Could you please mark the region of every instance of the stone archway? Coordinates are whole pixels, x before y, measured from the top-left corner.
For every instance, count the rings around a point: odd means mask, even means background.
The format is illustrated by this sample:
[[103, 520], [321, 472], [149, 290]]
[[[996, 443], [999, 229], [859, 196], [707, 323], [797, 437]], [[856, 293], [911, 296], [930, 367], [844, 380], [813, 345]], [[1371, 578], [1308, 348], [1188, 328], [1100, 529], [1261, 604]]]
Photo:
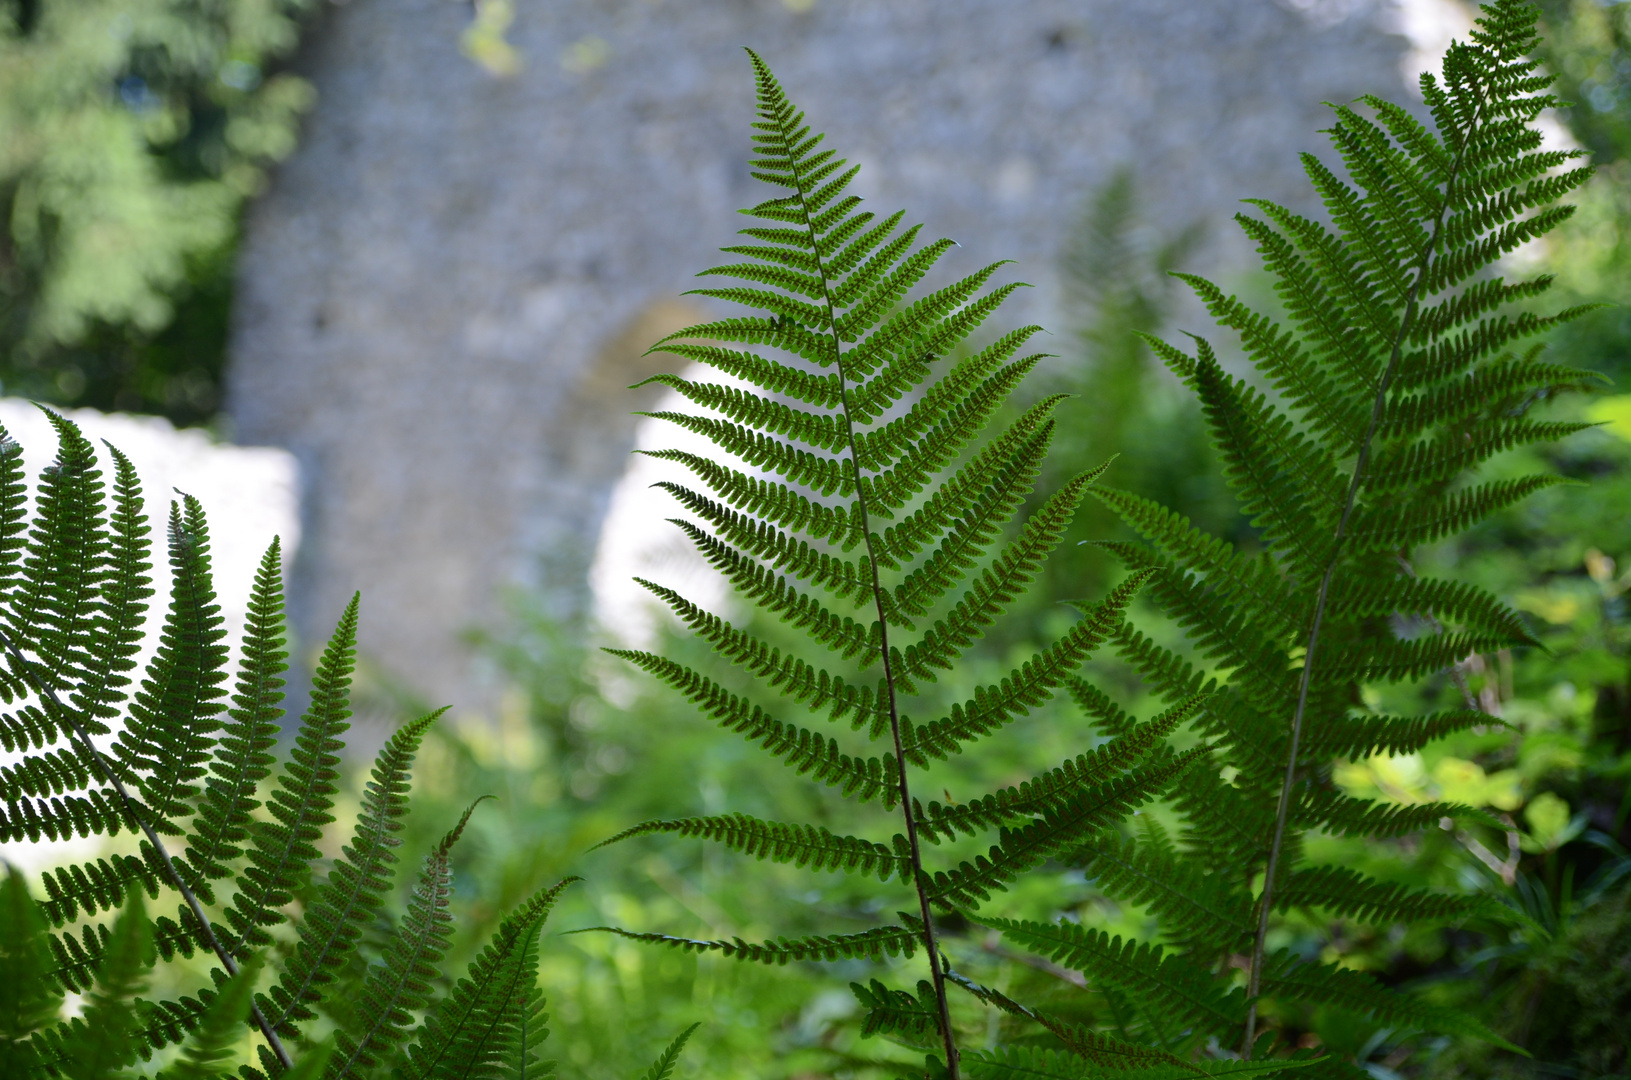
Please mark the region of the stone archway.
[[[1158, 217], [1225, 219], [1248, 193], [1307, 208], [1296, 152], [1321, 149], [1326, 102], [1401, 89], [1398, 64], [1410, 44], [1377, 21], [1399, 0], [1139, 0], [822, 0], [794, 5], [780, 0], [564, 0], [520, 5], [508, 38], [525, 64], [512, 78], [496, 78], [458, 54], [468, 7], [439, 0], [352, 0], [329, 10], [299, 64], [321, 95], [301, 144], [246, 220], [227, 404], [238, 441], [286, 446], [301, 461], [304, 543], [293, 581], [292, 612], [305, 643], [320, 642], [353, 589], [364, 591], [363, 649], [435, 701], [468, 702], [472, 691], [460, 630], [494, 620], [500, 587], [518, 583], [544, 592], [558, 611], [581, 611], [597, 528], [634, 428], [610, 389], [631, 380], [603, 357], [624, 330], [658, 317], [651, 298], [677, 295], [740, 223], [732, 211], [761, 197], [746, 169], [752, 86], [739, 46], [752, 42], [836, 147], [865, 164], [857, 189], [885, 213], [904, 205], [929, 233], [959, 240], [948, 273], [1007, 256], [1037, 288], [1016, 299], [1010, 318], [1051, 323], [1057, 246], [1085, 195], [1125, 164], [1136, 163], [1146, 206]], [[1195, 269], [1214, 273], [1242, 248], [1214, 247]]]

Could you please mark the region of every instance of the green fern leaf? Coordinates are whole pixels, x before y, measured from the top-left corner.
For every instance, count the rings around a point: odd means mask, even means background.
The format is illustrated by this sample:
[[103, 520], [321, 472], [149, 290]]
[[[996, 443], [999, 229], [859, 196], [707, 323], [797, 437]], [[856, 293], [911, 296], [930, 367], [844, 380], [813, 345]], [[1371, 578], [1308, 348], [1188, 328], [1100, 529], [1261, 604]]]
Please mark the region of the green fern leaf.
[[287, 668], [284, 640], [280, 541], [275, 538], [261, 559], [247, 606], [241, 664], [227, 724], [220, 737], [186, 851], [186, 861], [193, 872], [193, 886], [209, 899], [206, 883], [231, 875], [227, 863], [240, 857], [249, 832], [251, 812], [259, 806], [258, 792], [274, 761], [271, 751], [282, 715], [282, 674]]
[[524, 1072], [535, 1064], [528, 1044], [542, 1040], [542, 995], [537, 986], [537, 942], [544, 923], [563, 890], [579, 879], [569, 878], [548, 889], [540, 891], [507, 915], [467, 972], [428, 1016], [405, 1055], [403, 1074], [415, 1080], [463, 1080], [506, 1075], [512, 1066]]
[[899, 851], [905, 840], [897, 836], [894, 847], [850, 836], [841, 836], [819, 826], [768, 822], [740, 813], [710, 817], [646, 822], [624, 831], [596, 846], [601, 847], [630, 838], [657, 833], [669, 833], [712, 841], [754, 857], [819, 870], [877, 876], [884, 882], [895, 876], [904, 881], [910, 880], [909, 861]]
[[37, 1067], [36, 1048], [29, 1038], [55, 1021], [63, 999], [55, 981], [50, 978], [50, 958], [46, 948], [45, 924], [21, 874], [8, 864], [0, 889], [0, 1080], [27, 1080]]
[[1470, 1037], [1518, 1052], [1518, 1048], [1491, 1032], [1464, 1010], [1433, 1007], [1388, 990], [1365, 973], [1333, 965], [1305, 963], [1288, 951], [1280, 951], [1266, 960], [1263, 982], [1265, 993], [1312, 1004], [1326, 1004], [1394, 1026]]
[[131, 721], [118, 738], [117, 758], [140, 773], [136, 780], [150, 826], [160, 834], [183, 836], [182, 825], [191, 815], [219, 725], [227, 649], [221, 642], [225, 634], [211, 579], [208, 532], [201, 505], [192, 496], [184, 496], [185, 509], [172, 503], [169, 526], [170, 561], [172, 572], [171, 602], [158, 650], [131, 705]]
[[1017, 669], [998, 685], [979, 688], [972, 699], [953, 706], [947, 717], [914, 728], [904, 720], [903, 752], [908, 760], [924, 765], [923, 756], [942, 758], [959, 753], [962, 746], [992, 732], [1047, 700], [1052, 694], [1097, 646], [1110, 639], [1122, 623], [1124, 611], [1152, 574], [1135, 573], [1046, 650]]
[[933, 873], [929, 899], [937, 904], [972, 909], [1025, 872], [1080, 845], [1089, 836], [1130, 814], [1133, 810], [1158, 796], [1210, 747], [1199, 747], [1129, 772], [1042, 813], [1032, 822], [1016, 829], [1002, 828], [998, 843], [972, 862], [963, 861], [954, 871]]
[[211, 1080], [228, 1075], [230, 1069], [225, 1063], [234, 1055], [241, 1037], [243, 1025], [249, 1015], [255, 981], [263, 968], [259, 956], [250, 958], [219, 990], [183, 1045], [180, 1058], [170, 1067], [160, 1073], [160, 1080]]
[[1146, 906], [1159, 919], [1164, 936], [1197, 951], [1224, 943], [1241, 943], [1251, 932], [1251, 898], [1243, 889], [1220, 874], [1204, 874], [1190, 860], [1154, 845], [1108, 834], [1092, 840], [1081, 849], [1075, 861], [1102, 891], [1128, 903]]
[[297, 1022], [314, 1018], [312, 1006], [324, 996], [324, 989], [351, 957], [366, 925], [375, 917], [391, 883], [402, 821], [408, 810], [407, 792], [411, 765], [423, 735], [445, 709], [402, 726], [381, 749], [366, 787], [353, 838], [333, 867], [327, 880], [305, 913], [298, 930], [300, 940], [268, 996], [260, 1001], [262, 1011], [279, 1034], [298, 1035]]
[[690, 1037], [701, 1024], [694, 1024], [680, 1033], [665, 1049], [642, 1076], [639, 1080], [670, 1080], [683, 1048]]
[[792, 938], [778, 938], [772, 941], [749, 942], [737, 937], [726, 940], [702, 940], [652, 933], [638, 933], [611, 927], [590, 927], [573, 933], [594, 931], [607, 932], [629, 939], [665, 945], [687, 951], [718, 952], [727, 957], [747, 962], [784, 966], [793, 961], [817, 960], [866, 959], [881, 963], [886, 957], [912, 958], [918, 946], [920, 931], [897, 926], [882, 926], [854, 934]]
[[146, 985], [148, 972], [153, 962], [151, 927], [139, 892], [132, 891], [119, 919], [115, 922], [96, 981], [88, 998], [83, 1018], [77, 1018], [59, 1029], [57, 1038], [46, 1032], [46, 1043], [59, 1042], [72, 1048], [70, 1074], [77, 1080], [107, 1080], [136, 1061], [136, 1048], [129, 1036], [135, 1024], [133, 1001]]
[[[777, 721], [759, 707], [684, 666], [657, 655], [635, 651], [606, 650], [663, 679], [727, 729], [735, 731], [779, 757], [799, 773], [840, 788], [843, 794], [863, 802], [879, 797], [892, 809], [898, 773], [893, 755], [865, 759], [844, 754], [837, 741], [792, 724]], [[831, 719], [838, 720], [852, 710], [857, 713], [855, 727], [877, 714], [868, 690], [846, 687], [841, 680], [827, 680], [823, 671], [810, 708], [819, 710], [829, 698], [833, 701]], [[798, 695], [803, 686], [785, 691]]]
[[936, 802], [913, 808], [921, 836], [933, 843], [954, 838], [959, 833], [975, 835], [985, 829], [1013, 823], [1016, 819], [1045, 814], [1090, 794], [1097, 787], [1118, 778], [1153, 751], [1202, 703], [1198, 698], [1185, 702], [1090, 753], [1084, 753], [1033, 779], [963, 803], [946, 806]]
[[1002, 919], [984, 920], [1007, 939], [1088, 977], [1094, 985], [1108, 986], [1143, 1002], [1146, 1017], [1154, 1013], [1173, 1040], [1199, 1035], [1228, 1033], [1244, 1019], [1245, 1000], [1239, 989], [1224, 991], [1205, 969], [1157, 947], [1115, 937], [1071, 923], [1048, 924]]
[[918, 983], [916, 996], [889, 988], [874, 978], [867, 987], [853, 982], [850, 989], [865, 1012], [862, 1022], [862, 1037], [881, 1034], [917, 1038], [939, 1030], [937, 1003], [932, 985], [924, 980]]
[[342, 1030], [335, 1032], [335, 1055], [325, 1075], [328, 1080], [340, 1080], [349, 1075], [365, 1073], [390, 1060], [409, 1033], [413, 1013], [425, 1008], [433, 994], [432, 986], [440, 974], [438, 967], [452, 932], [450, 855], [476, 806], [472, 803], [455, 826], [428, 855], [402, 921], [386, 945], [381, 962], [371, 966], [360, 995], [357, 1035]]
[[352, 597], [318, 663], [309, 707], [302, 719], [288, 767], [265, 805], [273, 820], [256, 820], [249, 825], [248, 864], [237, 877], [237, 892], [225, 915], [233, 934], [224, 944], [231, 955], [243, 955], [270, 942], [267, 929], [285, 921], [281, 909], [288, 904], [319, 854], [313, 843], [333, 818], [329, 812], [338, 789], [340, 736], [349, 726], [348, 692], [355, 658], [359, 597]]

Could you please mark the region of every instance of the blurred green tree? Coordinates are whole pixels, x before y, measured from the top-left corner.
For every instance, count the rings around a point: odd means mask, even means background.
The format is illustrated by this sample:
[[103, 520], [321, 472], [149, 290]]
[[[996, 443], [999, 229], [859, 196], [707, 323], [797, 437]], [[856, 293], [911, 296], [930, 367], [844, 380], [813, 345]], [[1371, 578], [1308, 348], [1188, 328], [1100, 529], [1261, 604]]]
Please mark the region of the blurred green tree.
[[160, 413], [183, 425], [207, 420], [216, 413], [239, 208], [263, 184], [264, 168], [293, 150], [299, 117], [316, 99], [308, 82], [275, 68], [297, 43], [300, 24], [314, 0], [0, 0], [0, 390], [66, 405]]

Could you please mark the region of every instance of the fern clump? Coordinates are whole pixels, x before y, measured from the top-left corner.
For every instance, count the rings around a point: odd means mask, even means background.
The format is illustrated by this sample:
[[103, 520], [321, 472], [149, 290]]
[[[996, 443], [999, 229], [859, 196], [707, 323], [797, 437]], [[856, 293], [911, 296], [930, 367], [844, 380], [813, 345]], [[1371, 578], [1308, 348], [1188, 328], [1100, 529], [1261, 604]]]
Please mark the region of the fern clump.
[[[1591, 380], [1515, 345], [1576, 314], [1505, 313], [1545, 292], [1547, 279], [1509, 284], [1486, 269], [1569, 214], [1553, 202], [1586, 178], [1567, 152], [1542, 151], [1532, 121], [1552, 101], [1532, 60], [1534, 10], [1516, 0], [1499, 0], [1422, 86], [1434, 128], [1379, 97], [1337, 108], [1332, 136], [1346, 173], [1304, 156], [1330, 227], [1263, 201], [1239, 221], [1258, 245], [1288, 316], [1289, 330], [1202, 279], [1183, 275], [1223, 325], [1237, 331], [1268, 392], [1228, 373], [1201, 337], [1189, 352], [1153, 338], [1150, 345], [1197, 395], [1231, 487], [1262, 539], [1250, 553], [1208, 536], [1156, 503], [1100, 484], [1103, 464], [1077, 473], [1016, 524], [1054, 433], [1057, 396], [1038, 401], [1000, 432], [985, 427], [1041, 357], [1023, 352], [1038, 326], [1001, 333], [982, 348], [960, 348], [1017, 286], [992, 284], [1000, 262], [934, 291], [913, 292], [952, 242], [922, 243], [901, 212], [879, 220], [846, 191], [858, 170], [824, 149], [763, 62], [749, 52], [758, 87], [754, 175], [781, 193], [750, 209], [739, 261], [704, 272], [742, 282], [695, 292], [754, 312], [688, 327], [653, 347], [722, 374], [724, 381], [658, 376], [697, 410], [652, 413], [712, 441], [721, 457], [665, 450], [696, 482], [663, 484], [693, 518], [676, 522], [743, 599], [801, 631], [817, 659], [784, 649], [658, 583], [643, 583], [762, 693], [754, 698], [656, 652], [615, 650], [743, 737], [854, 803], [874, 803], [898, 831], [875, 839], [737, 813], [642, 823], [612, 840], [662, 833], [714, 842], [748, 856], [900, 883], [914, 912], [859, 933], [747, 942], [614, 932], [754, 963], [923, 956], [926, 976], [915, 992], [856, 984], [865, 1029], [937, 1046], [947, 1074], [1084, 1076], [1130, 1068], [1183, 1073], [1299, 1067], [1358, 1076], [1352, 1065], [1258, 1039], [1263, 1008], [1329, 1008], [1395, 1028], [1494, 1037], [1469, 1018], [1390, 991], [1368, 975], [1267, 947], [1272, 919], [1295, 908], [1371, 924], [1512, 917], [1500, 904], [1406, 888], [1304, 858], [1306, 833], [1387, 838], [1482, 814], [1453, 805], [1385, 807], [1348, 799], [1329, 782], [1333, 758], [1411, 749], [1492, 718], [1469, 708], [1423, 717], [1379, 716], [1363, 706], [1360, 685], [1443, 672], [1469, 652], [1532, 642], [1520, 618], [1489, 593], [1414, 575], [1408, 553], [1552, 483], [1546, 476], [1468, 484], [1469, 469], [1510, 447], [1565, 435], [1579, 427], [1531, 417], [1535, 404]], [[907, 714], [1029, 584], [1089, 493], [1150, 542], [1107, 544], [1129, 575], [1053, 642], [1001, 679], [927, 720]], [[912, 785], [933, 762], [969, 752], [1066, 687], [1103, 736], [1101, 745], [1027, 781], [958, 803], [921, 802]], [[996, 893], [1047, 863], [1080, 866], [1102, 893], [1148, 910], [1160, 929], [1152, 941], [1127, 940], [1084, 925], [983, 915]], [[973, 923], [1085, 983], [1108, 1009], [1084, 1021], [1017, 1001], [960, 973], [947, 954], [951, 933]], [[960, 1054], [947, 1000], [952, 987], [1025, 1023], [1048, 1047]], [[1142, 722], [1077, 674], [1085, 658], [1109, 643], [1167, 706]], [[1140, 589], [1169, 611], [1194, 645], [1194, 656], [1165, 648], [1126, 619]], [[986, 853], [934, 867], [928, 848], [991, 835]], [[1162, 797], [1182, 824], [1175, 838], [1149, 818], [1129, 830], [1133, 810]], [[797, 705], [819, 724], [783, 719]]]
[[[40, 480], [31, 526], [19, 445], [0, 429], [0, 695], [0, 746], [16, 760], [0, 769], [0, 841], [137, 834], [139, 851], [48, 869], [38, 903], [15, 870], [0, 885], [0, 1078], [102, 1080], [179, 1043], [180, 1055], [163, 1075], [179, 1080], [220, 1076], [248, 1027], [259, 1035], [259, 1068], [242, 1067], [246, 1080], [364, 1077], [394, 1071], [422, 1080], [543, 1074], [537, 1052], [546, 1035], [537, 972], [540, 929], [566, 882], [538, 893], [513, 911], [450, 994], [439, 993], [440, 960], [452, 930], [450, 854], [470, 813], [428, 854], [405, 915], [367, 970], [358, 1000], [331, 1043], [310, 1041], [307, 1025], [318, 1020], [392, 888], [413, 760], [439, 710], [401, 727], [378, 753], [351, 838], [293, 925], [295, 944], [282, 960], [271, 957], [274, 931], [291, 923], [290, 903], [311, 881], [339, 788], [360, 608], [353, 597], [317, 666], [309, 704], [282, 769], [274, 770], [287, 658], [279, 545], [275, 538], [258, 566], [230, 697], [227, 646], [212, 581], [209, 534], [203, 506], [187, 495], [171, 505], [167, 532], [172, 588], [157, 651], [131, 690], [151, 588], [151, 533], [135, 468], [114, 448], [111, 495], [90, 444], [73, 424], [53, 414], [60, 452]], [[144, 999], [154, 965], [201, 951], [214, 962], [209, 982], [173, 999]], [[86, 995], [85, 1016], [64, 1021], [59, 1013], [66, 992]], [[175, 906], [149, 919], [149, 902]]]
[[[1108, 744], [1027, 781], [951, 806], [913, 796], [913, 773], [966, 751], [1048, 700], [1121, 625], [1127, 606], [1156, 571], [1138, 569], [1050, 645], [1003, 678], [922, 722], [907, 712], [1030, 584], [1104, 467], [1076, 474], [1008, 535], [1046, 456], [1062, 395], [1047, 396], [995, 435], [986, 426], [1044, 355], [1023, 353], [1040, 326], [1024, 326], [952, 359], [1020, 283], [992, 284], [1001, 262], [914, 298], [913, 289], [953, 244], [945, 239], [918, 246], [919, 226], [902, 229], [904, 211], [879, 219], [845, 191], [858, 170], [823, 149], [764, 63], [750, 52], [759, 97], [754, 175], [785, 192], [744, 212], [762, 223], [742, 231], [753, 242], [723, 249], [749, 260], [706, 271], [748, 283], [695, 291], [760, 313], [691, 326], [654, 347], [710, 367], [735, 381], [714, 383], [668, 375], [655, 378], [704, 411], [652, 413], [706, 437], [747, 468], [680, 450], [655, 454], [690, 468], [698, 486], [664, 485], [696, 519], [676, 522], [743, 598], [796, 627], [831, 659], [817, 663], [789, 653], [661, 585], [645, 583], [688, 627], [765, 690], [854, 733], [854, 749], [819, 729], [789, 722], [706, 675], [653, 652], [613, 651], [676, 688], [729, 728], [856, 803], [875, 803], [898, 830], [885, 841], [835, 833], [819, 825], [768, 821], [741, 814], [646, 822], [606, 842], [659, 833], [704, 839], [757, 858], [899, 882], [915, 912], [859, 933], [758, 942], [692, 940], [648, 933], [629, 936], [765, 963], [924, 954], [928, 971], [919, 996], [857, 986], [868, 1030], [926, 1035], [954, 1077], [960, 1068], [947, 998], [949, 985], [1034, 1019], [1074, 1044], [1149, 1062], [1160, 1055], [1105, 1039], [1013, 1002], [959, 975], [945, 956], [936, 919], [971, 913], [1030, 870], [1068, 854], [1165, 791], [1207, 750], [1174, 753], [1163, 740], [1201, 705], [1195, 696]], [[994, 840], [983, 854], [930, 867], [925, 848], [983, 835]]]

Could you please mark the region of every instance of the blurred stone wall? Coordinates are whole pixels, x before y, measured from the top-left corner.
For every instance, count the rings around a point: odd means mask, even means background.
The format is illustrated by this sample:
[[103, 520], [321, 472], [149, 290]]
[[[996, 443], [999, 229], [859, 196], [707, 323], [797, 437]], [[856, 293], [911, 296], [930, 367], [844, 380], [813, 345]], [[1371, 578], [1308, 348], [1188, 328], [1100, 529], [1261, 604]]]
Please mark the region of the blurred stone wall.
[[641, 396], [621, 390], [664, 361], [639, 358], [644, 346], [688, 317], [677, 297], [745, 222], [733, 212], [767, 195], [745, 168], [754, 98], [743, 44], [762, 54], [832, 148], [864, 165], [855, 187], [873, 210], [897, 210], [962, 244], [942, 265], [955, 274], [1003, 257], [1030, 283], [1005, 317], [1059, 327], [1053, 267], [1086, 198], [1118, 168], [1132, 167], [1155, 222], [1217, 221], [1201, 272], [1239, 261], [1242, 246], [1223, 222], [1248, 194], [1309, 207], [1295, 154], [1324, 148], [1325, 102], [1403, 90], [1399, 67], [1408, 45], [1366, 0], [520, 0], [507, 37], [523, 65], [499, 78], [459, 51], [473, 9], [449, 0], [351, 0], [328, 9], [300, 63], [322, 95], [298, 150], [251, 212], [243, 245], [228, 400], [236, 441], [286, 446], [301, 461], [304, 538], [294, 578], [293, 614], [308, 646], [320, 642], [354, 588], [364, 592], [362, 646], [382, 667], [439, 702], [468, 705], [483, 696], [460, 632], [501, 622], [503, 588], [520, 585], [567, 615], [584, 610], [585, 580], [609, 494], [624, 468]]

